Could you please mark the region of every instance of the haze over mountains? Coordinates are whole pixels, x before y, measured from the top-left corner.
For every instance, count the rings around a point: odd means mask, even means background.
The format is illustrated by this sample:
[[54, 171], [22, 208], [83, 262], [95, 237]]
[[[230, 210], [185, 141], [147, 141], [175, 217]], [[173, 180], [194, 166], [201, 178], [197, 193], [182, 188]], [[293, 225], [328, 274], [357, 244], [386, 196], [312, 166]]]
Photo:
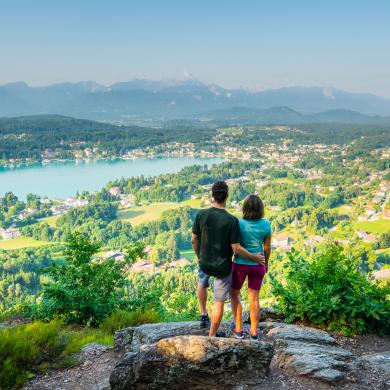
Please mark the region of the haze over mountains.
[[390, 100], [370, 94], [361, 94], [348, 92], [332, 88], [314, 87], [291, 87], [254, 92], [241, 89], [227, 89], [214, 84], [207, 85], [194, 79], [153, 81], [144, 79], [137, 79], [127, 82], [120, 82], [107, 86], [91, 81], [55, 84], [41, 87], [31, 87], [23, 82], [0, 85], [0, 116], [5, 117], [44, 114], [59, 114], [88, 119], [128, 123], [138, 119], [167, 120], [179, 118], [213, 120], [227, 120], [233, 122], [273, 123], [337, 122], [390, 124]]

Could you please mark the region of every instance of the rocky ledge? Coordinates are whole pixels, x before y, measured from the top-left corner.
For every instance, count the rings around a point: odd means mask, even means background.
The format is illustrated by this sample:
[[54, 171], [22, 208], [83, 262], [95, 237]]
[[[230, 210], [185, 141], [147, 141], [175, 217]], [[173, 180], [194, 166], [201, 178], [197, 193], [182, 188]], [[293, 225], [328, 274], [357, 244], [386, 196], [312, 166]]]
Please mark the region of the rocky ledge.
[[198, 322], [151, 324], [121, 330], [115, 335], [115, 350], [123, 353], [122, 357], [111, 374], [110, 379], [111, 388], [115, 390], [134, 389], [248, 389], [263, 389], [267, 378], [280, 371], [286, 376], [304, 381], [309, 381], [311, 388], [334, 387], [359, 389], [364, 387], [357, 374], [367, 365], [376, 365], [383, 374], [383, 386], [390, 384], [389, 367], [387, 363], [388, 355], [384, 354], [360, 357], [338, 345], [336, 339], [326, 332], [313, 328], [287, 324], [282, 322], [260, 322], [259, 327], [263, 335], [263, 341], [239, 340], [232, 338], [208, 338], [205, 330], [200, 330]]

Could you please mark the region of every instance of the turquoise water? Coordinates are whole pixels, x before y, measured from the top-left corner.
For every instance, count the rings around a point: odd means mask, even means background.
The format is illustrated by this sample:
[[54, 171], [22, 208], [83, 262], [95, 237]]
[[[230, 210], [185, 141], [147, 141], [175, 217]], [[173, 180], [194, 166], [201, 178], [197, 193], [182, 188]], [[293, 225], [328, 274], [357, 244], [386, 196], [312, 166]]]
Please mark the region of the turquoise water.
[[162, 158], [127, 160], [105, 160], [74, 162], [52, 163], [45, 165], [38, 164], [28, 167], [6, 168], [0, 168], [0, 197], [6, 192], [11, 191], [21, 199], [25, 199], [27, 194], [31, 193], [52, 198], [64, 198], [75, 195], [77, 191], [91, 191], [100, 190], [107, 182], [118, 178], [142, 175], [151, 176], [167, 173], [175, 173], [185, 166], [197, 164], [211, 164], [223, 161], [217, 158], [181, 157], [160, 157]]

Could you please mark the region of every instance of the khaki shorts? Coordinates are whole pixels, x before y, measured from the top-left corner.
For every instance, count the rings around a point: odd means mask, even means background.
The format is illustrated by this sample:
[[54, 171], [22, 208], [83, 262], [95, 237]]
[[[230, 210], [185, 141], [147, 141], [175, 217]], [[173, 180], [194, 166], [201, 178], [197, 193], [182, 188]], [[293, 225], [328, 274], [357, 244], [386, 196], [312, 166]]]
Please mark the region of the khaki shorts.
[[[228, 300], [230, 293], [230, 289], [231, 275], [229, 274], [228, 276], [221, 278], [214, 277], [214, 300], [217, 301], [224, 302]], [[200, 285], [204, 288], [208, 288], [210, 284], [209, 281], [212, 276], [207, 274], [203, 270], [199, 269], [198, 271], [199, 281]]]

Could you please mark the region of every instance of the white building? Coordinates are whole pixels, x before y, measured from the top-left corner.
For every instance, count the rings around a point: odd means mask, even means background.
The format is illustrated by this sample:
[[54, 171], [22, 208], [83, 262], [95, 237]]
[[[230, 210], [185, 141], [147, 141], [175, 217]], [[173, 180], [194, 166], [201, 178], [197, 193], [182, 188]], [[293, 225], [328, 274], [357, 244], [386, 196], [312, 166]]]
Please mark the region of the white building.
[[7, 229], [0, 228], [0, 234], [4, 240], [7, 240], [15, 238], [19, 236], [20, 236], [20, 232], [18, 228], [12, 227], [11, 227]]

